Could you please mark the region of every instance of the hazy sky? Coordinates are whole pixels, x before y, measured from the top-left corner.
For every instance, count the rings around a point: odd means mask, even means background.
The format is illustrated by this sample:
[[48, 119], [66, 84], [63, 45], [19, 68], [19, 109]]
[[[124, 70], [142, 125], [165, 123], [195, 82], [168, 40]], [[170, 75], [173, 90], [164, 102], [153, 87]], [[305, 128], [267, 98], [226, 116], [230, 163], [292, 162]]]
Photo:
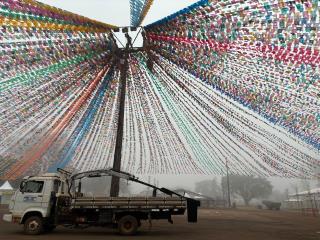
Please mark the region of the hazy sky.
[[[114, 25], [121, 27], [130, 25], [130, 4], [129, 0], [38, 0], [38, 1], [67, 10], [71, 12], [79, 14], [96, 20]], [[154, 22], [180, 10], [198, 1], [196, 0], [155, 0], [151, 8], [142, 25], [144, 26]], [[121, 33], [117, 33], [115, 34], [122, 44], [125, 45], [126, 41], [124, 35]], [[142, 38], [140, 34], [133, 46], [138, 47], [142, 45]], [[136, 37], [136, 33], [132, 32], [130, 34], [133, 39], [137, 38]]]
[[[78, 14], [107, 23], [119, 26], [128, 26], [130, 23], [130, 7], [129, 0], [38, 0], [40, 1]], [[146, 25], [160, 19], [177, 11], [192, 4], [198, 1], [194, 0], [155, 0], [151, 8], [149, 13], [144, 22], [143, 25]]]

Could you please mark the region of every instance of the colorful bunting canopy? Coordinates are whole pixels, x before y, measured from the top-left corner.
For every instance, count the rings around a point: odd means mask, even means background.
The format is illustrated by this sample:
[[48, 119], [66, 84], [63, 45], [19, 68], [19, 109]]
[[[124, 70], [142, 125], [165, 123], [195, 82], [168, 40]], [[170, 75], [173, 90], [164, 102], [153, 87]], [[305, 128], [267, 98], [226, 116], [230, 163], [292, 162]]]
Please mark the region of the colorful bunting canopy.
[[136, 27], [141, 25], [146, 16], [150, 9], [151, 5], [152, 5], [154, 0], [130, 0], [130, 4], [131, 20], [131, 26]]
[[319, 110], [320, 100], [319, 90], [320, 82], [320, 68], [319, 1], [241, 1], [233, 0], [231, 1], [201, 1], [188, 8], [148, 26], [147, 29], [149, 40], [154, 45], [157, 52], [166, 57], [205, 82], [212, 84], [214, 88], [240, 102], [245, 106], [257, 112], [275, 124], [280, 125], [318, 149], [320, 149], [320, 114]]
[[[191, 6], [146, 27], [146, 38], [143, 51], [129, 54], [122, 160], [121, 169], [132, 173], [149, 174], [225, 174], [227, 160], [232, 174], [292, 177], [315, 177], [320, 163], [320, 64], [319, 1], [241, 1], [236, 0], [214, 1], [202, 0]], [[119, 61], [115, 61], [113, 43], [109, 36], [113, 26], [101, 23], [31, 0], [1, 0], [0, 8], [0, 177], [8, 179], [15, 179], [24, 175], [55, 170], [59, 167], [80, 170], [98, 169], [112, 166], [117, 127], [117, 118], [119, 109], [120, 79]], [[140, 25], [153, 1], [130, 1], [132, 26]]]

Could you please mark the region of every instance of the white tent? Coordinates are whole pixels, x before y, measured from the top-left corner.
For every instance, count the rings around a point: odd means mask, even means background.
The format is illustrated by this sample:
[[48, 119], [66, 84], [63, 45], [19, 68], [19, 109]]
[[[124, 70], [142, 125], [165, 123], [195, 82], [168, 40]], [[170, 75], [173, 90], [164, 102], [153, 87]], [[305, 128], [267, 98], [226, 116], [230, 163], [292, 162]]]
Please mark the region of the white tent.
[[7, 181], [0, 187], [0, 191], [7, 190], [13, 190], [13, 189], [9, 182]]
[[3, 205], [1, 204], [6, 204], [6, 205], [10, 203], [11, 198], [14, 194], [14, 190], [8, 181], [6, 181], [0, 188], [0, 204]]

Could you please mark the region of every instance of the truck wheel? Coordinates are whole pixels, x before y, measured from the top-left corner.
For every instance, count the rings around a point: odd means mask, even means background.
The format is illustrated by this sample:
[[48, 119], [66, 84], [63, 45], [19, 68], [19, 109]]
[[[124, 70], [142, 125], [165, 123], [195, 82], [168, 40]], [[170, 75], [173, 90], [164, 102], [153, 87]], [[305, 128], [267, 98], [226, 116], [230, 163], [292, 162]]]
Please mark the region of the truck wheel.
[[43, 221], [41, 217], [36, 216], [32, 216], [28, 218], [27, 218], [24, 224], [24, 230], [25, 234], [32, 235], [38, 235], [42, 233], [43, 233]]
[[138, 222], [136, 218], [130, 215], [128, 215], [121, 218], [118, 223], [118, 229], [120, 234], [123, 235], [133, 235], [137, 232], [138, 226]]

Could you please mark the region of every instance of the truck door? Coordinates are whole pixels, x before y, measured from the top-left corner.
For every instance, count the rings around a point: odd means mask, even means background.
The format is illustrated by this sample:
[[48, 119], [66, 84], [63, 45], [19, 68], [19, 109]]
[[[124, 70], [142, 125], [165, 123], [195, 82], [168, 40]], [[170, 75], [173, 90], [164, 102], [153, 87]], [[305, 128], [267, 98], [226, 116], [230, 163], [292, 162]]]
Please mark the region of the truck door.
[[53, 181], [47, 181], [46, 184], [46, 192], [45, 190], [43, 196], [42, 207], [47, 210], [46, 211], [48, 216], [50, 215], [52, 210], [54, 210], [53, 207], [55, 206], [56, 202], [56, 194], [59, 193], [59, 189], [61, 184], [61, 181], [59, 180], [55, 180]]
[[43, 194], [45, 182], [44, 181], [32, 180], [28, 180], [30, 181], [26, 181], [18, 193], [16, 197], [15, 204], [15, 210], [16, 214], [22, 215], [25, 211], [32, 208], [33, 209], [39, 209], [39, 211], [42, 207], [43, 198]]

